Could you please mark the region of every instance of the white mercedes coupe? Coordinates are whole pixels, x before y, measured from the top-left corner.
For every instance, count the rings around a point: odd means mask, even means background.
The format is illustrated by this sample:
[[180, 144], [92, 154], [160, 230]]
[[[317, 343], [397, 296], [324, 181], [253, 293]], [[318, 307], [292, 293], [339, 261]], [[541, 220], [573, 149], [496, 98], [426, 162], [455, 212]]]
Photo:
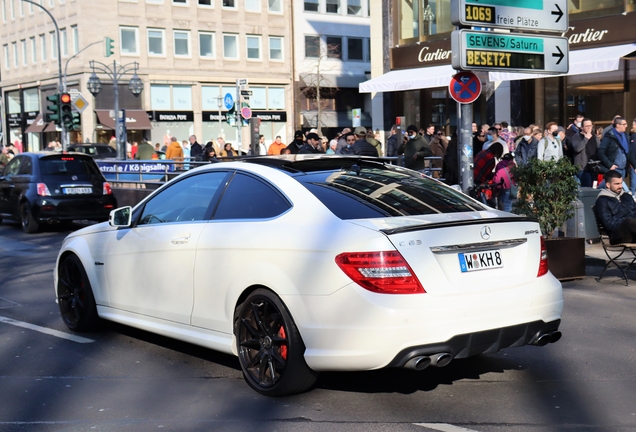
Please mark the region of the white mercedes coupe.
[[76, 231], [64, 240], [55, 268], [55, 293], [63, 321], [73, 331], [94, 331], [102, 318], [238, 356], [246, 382], [260, 394], [276, 396], [298, 393], [311, 389], [319, 371], [358, 371], [401, 366], [417, 370], [445, 366], [452, 360], [529, 344], [542, 346], [560, 339], [559, 325], [563, 306], [562, 286], [548, 270], [547, 254], [537, 221], [494, 210], [437, 181], [378, 159], [313, 155], [250, 158], [242, 161], [212, 164], [186, 172], [161, 187], [133, 208], [125, 207], [113, 210], [109, 221]]

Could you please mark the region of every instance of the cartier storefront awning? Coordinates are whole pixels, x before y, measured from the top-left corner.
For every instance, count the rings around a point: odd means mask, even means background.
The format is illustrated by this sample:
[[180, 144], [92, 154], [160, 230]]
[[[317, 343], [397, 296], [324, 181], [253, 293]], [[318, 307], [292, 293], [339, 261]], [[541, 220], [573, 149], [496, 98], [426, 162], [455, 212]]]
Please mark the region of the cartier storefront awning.
[[[151, 130], [151, 123], [145, 110], [125, 110], [126, 118], [126, 130]], [[110, 116], [111, 110], [95, 110], [97, 117], [99, 123], [105, 128], [113, 130], [115, 129], [115, 118]]]
[[398, 70], [394, 70], [376, 78], [360, 83], [359, 88], [360, 93], [386, 92], [412, 90], [439, 87], [447, 87], [452, 77], [456, 72], [454, 68], [449, 64], [429, 67]]
[[489, 81], [504, 81], [553, 77], [560, 76], [588, 74], [614, 71], [619, 69], [620, 62], [620, 58], [636, 51], [636, 43], [626, 44], [570, 51], [569, 56], [569, 70], [567, 74], [550, 75], [544, 74], [534, 74], [503, 72], [489, 72]]

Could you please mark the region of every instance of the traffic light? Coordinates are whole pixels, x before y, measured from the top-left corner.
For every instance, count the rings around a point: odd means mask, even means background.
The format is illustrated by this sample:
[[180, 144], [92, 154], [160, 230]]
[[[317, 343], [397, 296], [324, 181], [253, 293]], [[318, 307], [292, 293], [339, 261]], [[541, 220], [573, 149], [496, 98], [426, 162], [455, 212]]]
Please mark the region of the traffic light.
[[46, 97], [47, 102], [46, 121], [47, 123], [53, 121], [57, 126], [61, 126], [60, 119], [60, 97], [59, 93], [55, 93]]
[[114, 51], [114, 40], [108, 37], [104, 37], [104, 56], [107, 57], [113, 55]]
[[71, 127], [67, 127], [67, 130], [76, 131], [82, 130], [81, 129], [81, 116], [79, 112], [73, 111], [72, 114], [72, 122]]
[[71, 101], [71, 97], [69, 93], [61, 93], [59, 98], [60, 104], [59, 103], [60, 109], [60, 116], [61, 118], [60, 123], [63, 124], [66, 129], [70, 131], [73, 126], [73, 117]]

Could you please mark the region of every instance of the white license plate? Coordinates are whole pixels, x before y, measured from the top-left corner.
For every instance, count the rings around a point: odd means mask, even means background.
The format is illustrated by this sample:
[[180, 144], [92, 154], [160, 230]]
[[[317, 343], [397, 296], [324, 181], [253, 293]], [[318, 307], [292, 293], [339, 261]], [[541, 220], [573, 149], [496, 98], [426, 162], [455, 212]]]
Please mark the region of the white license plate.
[[76, 187], [72, 188], [64, 188], [63, 190], [64, 194], [91, 194], [92, 192], [92, 188], [84, 187]]
[[459, 253], [458, 255], [461, 271], [466, 272], [496, 268], [500, 268], [503, 267], [503, 262], [500, 250], [487, 250], [483, 251], [466, 253]]

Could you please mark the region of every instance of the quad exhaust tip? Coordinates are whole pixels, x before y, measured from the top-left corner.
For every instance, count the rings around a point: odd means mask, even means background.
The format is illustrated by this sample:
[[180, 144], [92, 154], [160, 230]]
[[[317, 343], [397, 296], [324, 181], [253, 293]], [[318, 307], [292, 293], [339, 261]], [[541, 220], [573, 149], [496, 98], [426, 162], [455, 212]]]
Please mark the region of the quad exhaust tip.
[[450, 353], [438, 353], [427, 356], [416, 356], [411, 358], [403, 367], [419, 371], [423, 370], [430, 366], [441, 367], [448, 365], [451, 361], [453, 357]]
[[562, 335], [560, 331], [545, 332], [547, 333], [538, 334], [531, 343], [533, 345], [540, 346], [544, 346], [550, 343], [554, 343], [561, 339]]

